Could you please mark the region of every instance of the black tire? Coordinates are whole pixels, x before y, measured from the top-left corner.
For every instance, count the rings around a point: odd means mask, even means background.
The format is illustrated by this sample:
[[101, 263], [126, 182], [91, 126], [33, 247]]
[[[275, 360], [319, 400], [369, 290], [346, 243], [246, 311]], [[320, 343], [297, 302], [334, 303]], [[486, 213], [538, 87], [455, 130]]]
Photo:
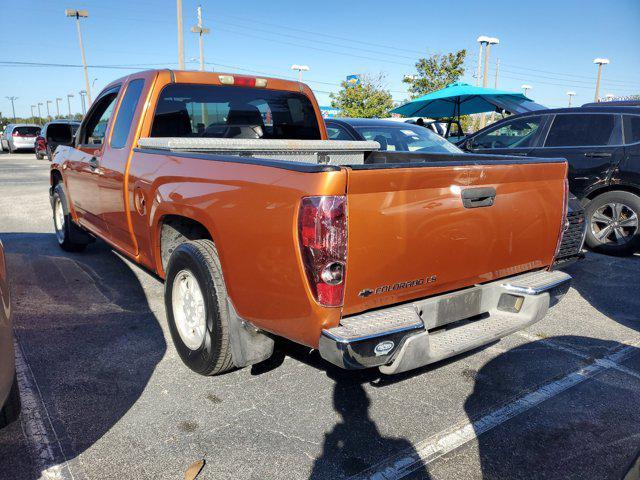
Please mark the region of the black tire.
[[[640, 248], [640, 230], [638, 222], [640, 215], [640, 197], [632, 193], [624, 191], [610, 191], [596, 197], [585, 207], [585, 214], [587, 221], [587, 228], [585, 242], [589, 248], [600, 253], [618, 256], [627, 256], [632, 254]], [[619, 226], [620, 219], [628, 220], [635, 215], [635, 226]], [[611, 227], [606, 230], [608, 224], [600, 220], [608, 217], [612, 219]], [[614, 214], [613, 205], [622, 205], [619, 215]], [[602, 238], [597, 235], [609, 232]], [[616, 235], [616, 228], [620, 236]]]
[[[87, 233], [85, 232], [73, 222], [69, 213], [68, 203], [64, 189], [63, 183], [58, 183], [54, 189], [52, 201], [54, 228], [59, 245], [64, 250], [70, 252], [78, 252], [84, 250], [89, 242]], [[63, 222], [60, 226], [60, 221], [56, 214], [57, 202], [61, 203]]]
[[[165, 304], [169, 328], [175, 347], [183, 362], [192, 370], [203, 375], [217, 375], [233, 369], [228, 322], [227, 293], [216, 248], [212, 240], [195, 240], [183, 243], [174, 250], [168, 262], [165, 286]], [[190, 348], [183, 340], [179, 332], [174, 314], [173, 297], [174, 284], [178, 275], [186, 271], [195, 277], [204, 300], [205, 331], [199, 347]]]
[[18, 419], [21, 407], [19, 391], [16, 375], [14, 378], [12, 387], [3, 407], [0, 410], [0, 429], [8, 425]]

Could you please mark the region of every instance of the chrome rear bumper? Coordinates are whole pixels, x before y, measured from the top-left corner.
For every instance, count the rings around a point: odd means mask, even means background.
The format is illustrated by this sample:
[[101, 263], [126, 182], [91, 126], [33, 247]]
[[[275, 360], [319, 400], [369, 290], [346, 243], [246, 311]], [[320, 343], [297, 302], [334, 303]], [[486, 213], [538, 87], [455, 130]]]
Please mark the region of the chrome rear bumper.
[[377, 367], [385, 374], [400, 373], [450, 357], [492, 342], [541, 320], [549, 308], [559, 301], [569, 289], [571, 277], [562, 271], [536, 271], [442, 295], [344, 318], [339, 326], [323, 330], [319, 344], [320, 355], [326, 360], [345, 369]]

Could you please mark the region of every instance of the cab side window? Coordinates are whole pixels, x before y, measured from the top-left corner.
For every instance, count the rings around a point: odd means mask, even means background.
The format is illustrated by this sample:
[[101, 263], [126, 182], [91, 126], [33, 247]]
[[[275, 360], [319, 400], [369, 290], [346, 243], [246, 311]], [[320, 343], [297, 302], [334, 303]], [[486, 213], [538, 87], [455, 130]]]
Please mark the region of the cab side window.
[[629, 144], [636, 143], [640, 142], [640, 115], [624, 115], [624, 132], [625, 144]]
[[331, 140], [354, 140], [351, 136], [345, 129], [340, 126], [336, 125], [326, 126], [328, 137]]
[[118, 92], [117, 88], [104, 93], [94, 104], [87, 117], [80, 140], [80, 144], [85, 145], [102, 145], [106, 132], [107, 126], [112, 115], [115, 105]]
[[539, 128], [542, 122], [542, 116], [532, 116], [534, 117], [519, 118], [509, 121], [493, 130], [486, 132], [475, 137], [471, 146], [474, 149], [522, 148], [534, 146], [534, 141]]

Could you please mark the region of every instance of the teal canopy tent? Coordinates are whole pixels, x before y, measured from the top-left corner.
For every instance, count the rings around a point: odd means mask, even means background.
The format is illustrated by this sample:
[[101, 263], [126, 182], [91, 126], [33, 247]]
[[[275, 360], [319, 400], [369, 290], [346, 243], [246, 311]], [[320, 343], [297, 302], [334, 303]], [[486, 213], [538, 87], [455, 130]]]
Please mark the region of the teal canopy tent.
[[427, 117], [435, 119], [442, 118], [458, 118], [462, 115], [498, 111], [505, 111], [511, 113], [521, 113], [545, 108], [530, 99], [521, 93], [472, 86], [458, 81], [440, 90], [424, 95], [396, 108], [390, 112], [409, 117]]

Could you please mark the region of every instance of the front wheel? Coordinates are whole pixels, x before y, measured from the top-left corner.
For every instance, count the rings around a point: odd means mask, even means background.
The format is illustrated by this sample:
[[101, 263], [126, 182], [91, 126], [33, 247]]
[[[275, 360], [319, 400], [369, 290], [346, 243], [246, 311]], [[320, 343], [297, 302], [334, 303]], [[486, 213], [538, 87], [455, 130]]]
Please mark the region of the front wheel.
[[89, 236], [72, 222], [64, 189], [63, 184], [60, 183], [55, 186], [52, 201], [54, 227], [57, 241], [63, 250], [71, 252], [83, 251], [89, 241], [78, 241], [78, 238], [85, 239]]
[[183, 362], [192, 370], [203, 375], [214, 375], [223, 373], [233, 368], [229, 335], [227, 301], [227, 293], [216, 248], [212, 240], [196, 240], [181, 244], [173, 252], [168, 262], [165, 286], [165, 303], [169, 328], [175, 347]]
[[613, 191], [604, 193], [595, 198], [587, 205], [585, 212], [588, 222], [586, 234], [586, 244], [595, 251], [606, 254], [621, 256], [632, 255], [640, 246], [639, 222], [640, 206], [640, 197], [632, 193], [624, 191]]

